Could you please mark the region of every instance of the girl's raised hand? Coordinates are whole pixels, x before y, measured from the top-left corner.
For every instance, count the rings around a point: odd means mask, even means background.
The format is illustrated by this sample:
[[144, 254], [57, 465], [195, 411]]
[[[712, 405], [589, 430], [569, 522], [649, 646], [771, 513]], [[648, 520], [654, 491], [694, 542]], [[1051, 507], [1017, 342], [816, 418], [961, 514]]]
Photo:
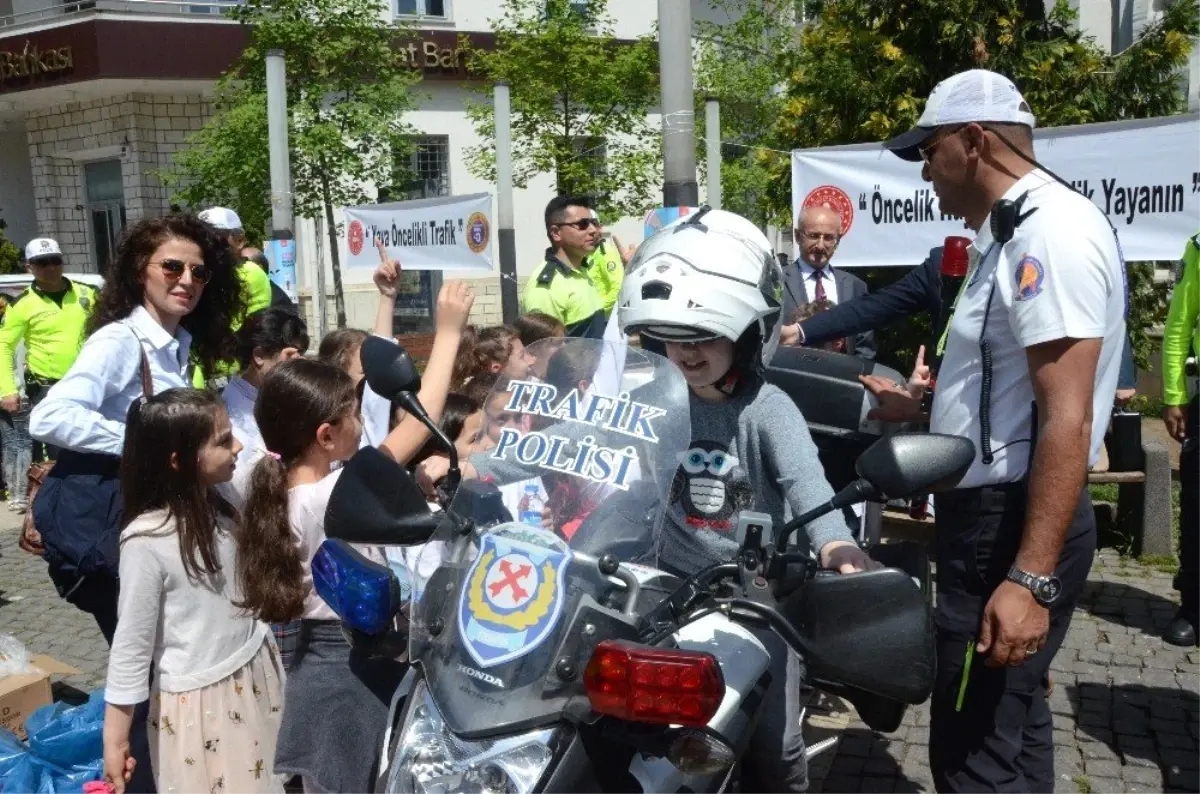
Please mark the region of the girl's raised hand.
[[395, 298], [398, 290], [398, 282], [400, 271], [400, 266], [398, 262], [389, 258], [381, 237], [376, 237], [375, 241], [380, 260], [380, 264], [373, 275], [373, 280], [379, 291], [384, 297]]
[[452, 280], [444, 283], [441, 288], [437, 302], [436, 317], [437, 326], [439, 330], [461, 331], [466, 327], [475, 297], [473, 292], [466, 283], [460, 280]]

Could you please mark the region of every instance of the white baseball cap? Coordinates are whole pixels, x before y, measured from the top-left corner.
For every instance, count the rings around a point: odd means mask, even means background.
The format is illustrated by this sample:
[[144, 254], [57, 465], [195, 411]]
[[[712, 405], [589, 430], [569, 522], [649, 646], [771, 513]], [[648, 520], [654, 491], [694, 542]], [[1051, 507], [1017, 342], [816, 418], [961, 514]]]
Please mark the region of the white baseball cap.
[[59, 245], [54, 239], [48, 238], [35, 238], [28, 243], [25, 248], [25, 260], [30, 261], [42, 258], [53, 257], [62, 257], [62, 253]]
[[243, 229], [242, 222], [236, 212], [231, 209], [220, 207], [212, 207], [199, 213], [199, 218], [220, 230], [230, 231]]
[[1034, 129], [1036, 121], [1030, 107], [1012, 81], [1000, 74], [988, 70], [976, 69], [959, 73], [937, 84], [928, 99], [923, 112], [913, 129], [885, 143], [884, 147], [906, 161], [917, 162], [921, 160], [920, 147], [942, 126], [984, 122], [1020, 124]]

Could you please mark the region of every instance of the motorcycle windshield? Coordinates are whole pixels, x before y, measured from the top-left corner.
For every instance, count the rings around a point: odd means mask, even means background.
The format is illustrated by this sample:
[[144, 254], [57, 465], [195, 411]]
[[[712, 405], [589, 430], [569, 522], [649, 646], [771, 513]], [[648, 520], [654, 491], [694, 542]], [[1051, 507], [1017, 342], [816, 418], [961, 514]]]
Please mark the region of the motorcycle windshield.
[[[589, 712], [582, 674], [598, 641], [635, 637], [633, 616], [623, 614], [625, 585], [601, 571], [600, 558], [610, 554], [622, 562], [654, 567], [657, 555], [657, 536], [670, 483], [691, 438], [687, 387], [680, 371], [665, 358], [622, 344], [602, 341], [557, 339], [538, 342], [527, 349], [532, 371], [524, 378], [501, 377], [483, 408], [483, 427], [470, 460], [479, 478], [463, 482], [440, 529], [419, 554], [413, 578], [409, 655], [421, 666], [447, 726], [464, 738], [497, 735], [556, 721], [564, 714], [587, 720]], [[635, 567], [641, 577], [651, 572]]]

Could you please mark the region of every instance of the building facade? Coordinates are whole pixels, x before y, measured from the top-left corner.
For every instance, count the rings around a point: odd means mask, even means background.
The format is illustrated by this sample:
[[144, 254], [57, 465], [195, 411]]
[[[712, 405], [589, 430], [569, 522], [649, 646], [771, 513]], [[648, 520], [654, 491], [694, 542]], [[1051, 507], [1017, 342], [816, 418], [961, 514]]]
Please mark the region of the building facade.
[[[215, 81], [246, 45], [246, 29], [224, 17], [233, 0], [199, 0], [186, 4], [157, 0], [0, 0], [0, 217], [7, 225], [6, 234], [18, 245], [37, 235], [59, 239], [70, 269], [95, 272], [107, 260], [123, 227], [131, 221], [167, 212], [172, 199], [157, 176], [210, 116]], [[493, 185], [470, 175], [469, 150], [480, 142], [464, 111], [466, 99], [479, 99], [481, 86], [469, 78], [457, 53], [458, 36], [465, 34], [483, 48], [492, 40], [490, 20], [500, 13], [499, 0], [381, 0], [381, 22], [399, 18], [416, 24], [419, 37], [400, 52], [406, 63], [423, 73], [421, 102], [405, 119], [419, 134], [409, 167], [418, 177], [393, 199], [495, 191]], [[1100, 43], [1121, 49], [1133, 42], [1138, 30], [1157, 15], [1164, 0], [1077, 0], [1082, 23]], [[555, 192], [554, 175], [545, 173], [514, 194], [519, 281], [540, 264], [545, 244], [542, 209]], [[326, 268], [326, 285], [333, 282], [326, 233], [312, 222], [299, 222], [297, 229], [301, 292], [311, 297], [317, 266]], [[609, 0], [617, 38], [631, 39], [653, 30], [657, 5], [643, 0]], [[409, 274], [406, 297], [398, 310], [398, 329], [420, 326], [440, 276]], [[352, 325], [369, 326], [374, 318], [375, 295], [372, 285], [346, 285], [348, 319]], [[499, 281], [496, 276], [476, 281], [478, 321], [494, 322], [500, 319]], [[641, 239], [641, 218], [626, 218], [609, 225], [627, 243]], [[1200, 60], [1193, 58], [1189, 96], [1196, 105]], [[691, 0], [695, 18], [712, 18], [708, 0]]]

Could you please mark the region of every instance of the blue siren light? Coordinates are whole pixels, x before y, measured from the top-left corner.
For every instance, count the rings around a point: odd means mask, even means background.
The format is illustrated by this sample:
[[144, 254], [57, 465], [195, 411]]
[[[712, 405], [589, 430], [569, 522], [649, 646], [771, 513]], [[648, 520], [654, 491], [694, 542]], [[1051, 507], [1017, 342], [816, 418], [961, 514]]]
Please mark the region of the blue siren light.
[[396, 577], [388, 567], [367, 558], [344, 541], [326, 539], [312, 560], [311, 570], [316, 591], [345, 624], [351, 628], [369, 635], [380, 635], [389, 628], [401, 605], [400, 585]]

